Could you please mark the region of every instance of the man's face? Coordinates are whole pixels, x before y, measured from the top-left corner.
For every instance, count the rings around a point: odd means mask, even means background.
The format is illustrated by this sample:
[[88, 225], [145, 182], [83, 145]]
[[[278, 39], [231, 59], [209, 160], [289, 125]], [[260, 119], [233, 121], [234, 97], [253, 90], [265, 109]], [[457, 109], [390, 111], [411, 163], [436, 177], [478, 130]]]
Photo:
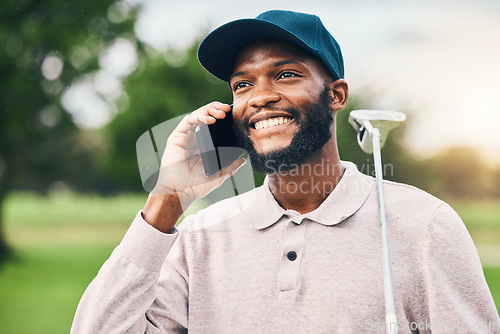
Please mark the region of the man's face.
[[233, 114], [236, 121], [238, 133], [245, 147], [249, 152], [253, 168], [263, 173], [274, 173], [277, 169], [286, 170], [286, 166], [303, 163], [314, 152], [322, 148], [331, 137], [331, 125], [333, 121], [331, 106], [332, 92], [326, 83], [329, 78], [322, 66], [318, 61], [300, 50], [283, 43], [275, 42], [262, 42], [248, 46], [238, 54], [230, 84], [233, 91]]

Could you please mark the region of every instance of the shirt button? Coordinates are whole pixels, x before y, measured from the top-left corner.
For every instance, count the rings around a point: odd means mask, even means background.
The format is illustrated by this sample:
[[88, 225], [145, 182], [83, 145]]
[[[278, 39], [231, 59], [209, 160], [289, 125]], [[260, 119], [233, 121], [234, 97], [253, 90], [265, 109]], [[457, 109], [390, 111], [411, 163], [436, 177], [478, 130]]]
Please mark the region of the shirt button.
[[295, 261], [297, 257], [297, 255], [295, 251], [291, 251], [287, 253], [287, 258], [291, 261]]

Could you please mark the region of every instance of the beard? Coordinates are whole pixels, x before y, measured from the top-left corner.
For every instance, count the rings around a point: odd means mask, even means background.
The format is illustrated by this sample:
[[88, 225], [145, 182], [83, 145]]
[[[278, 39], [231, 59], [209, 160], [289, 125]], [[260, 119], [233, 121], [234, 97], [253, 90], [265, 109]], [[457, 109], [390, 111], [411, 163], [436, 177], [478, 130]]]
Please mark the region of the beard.
[[[313, 153], [322, 148], [332, 138], [331, 127], [334, 121], [331, 108], [332, 99], [329, 86], [325, 84], [323, 90], [316, 103], [313, 104], [301, 111], [296, 108], [289, 108], [285, 110], [292, 115], [298, 127], [290, 143], [287, 147], [263, 154], [258, 153], [248, 135], [248, 119], [236, 125], [235, 130], [240, 145], [248, 152], [251, 165], [254, 170], [261, 173], [271, 174], [288, 171], [295, 168], [306, 161]], [[242, 124], [247, 125], [245, 129]]]

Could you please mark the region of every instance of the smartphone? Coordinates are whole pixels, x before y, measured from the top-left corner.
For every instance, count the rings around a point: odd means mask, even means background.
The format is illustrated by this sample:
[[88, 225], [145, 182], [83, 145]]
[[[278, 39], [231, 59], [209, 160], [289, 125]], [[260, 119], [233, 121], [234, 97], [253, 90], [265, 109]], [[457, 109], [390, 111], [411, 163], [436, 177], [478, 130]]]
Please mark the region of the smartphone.
[[232, 105], [231, 111], [227, 113], [224, 119], [217, 119], [215, 123], [209, 125], [205, 124], [199, 125], [195, 130], [196, 137], [205, 172], [209, 176], [214, 175], [240, 157], [246, 155], [246, 151], [241, 146], [236, 135], [234, 127], [234, 121], [232, 113]]

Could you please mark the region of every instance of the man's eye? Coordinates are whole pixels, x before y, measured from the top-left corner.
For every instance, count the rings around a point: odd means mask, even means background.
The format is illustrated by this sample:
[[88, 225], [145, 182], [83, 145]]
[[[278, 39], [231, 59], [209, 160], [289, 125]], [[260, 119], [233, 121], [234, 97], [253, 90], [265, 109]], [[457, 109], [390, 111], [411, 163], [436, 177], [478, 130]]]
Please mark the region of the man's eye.
[[246, 82], [240, 82], [236, 83], [233, 87], [233, 91], [237, 91], [239, 89], [244, 88], [249, 86], [250, 85]]
[[283, 71], [285, 72], [281, 72], [278, 76], [278, 79], [281, 79], [293, 77], [298, 77], [299, 75], [293, 72], [287, 71]]

